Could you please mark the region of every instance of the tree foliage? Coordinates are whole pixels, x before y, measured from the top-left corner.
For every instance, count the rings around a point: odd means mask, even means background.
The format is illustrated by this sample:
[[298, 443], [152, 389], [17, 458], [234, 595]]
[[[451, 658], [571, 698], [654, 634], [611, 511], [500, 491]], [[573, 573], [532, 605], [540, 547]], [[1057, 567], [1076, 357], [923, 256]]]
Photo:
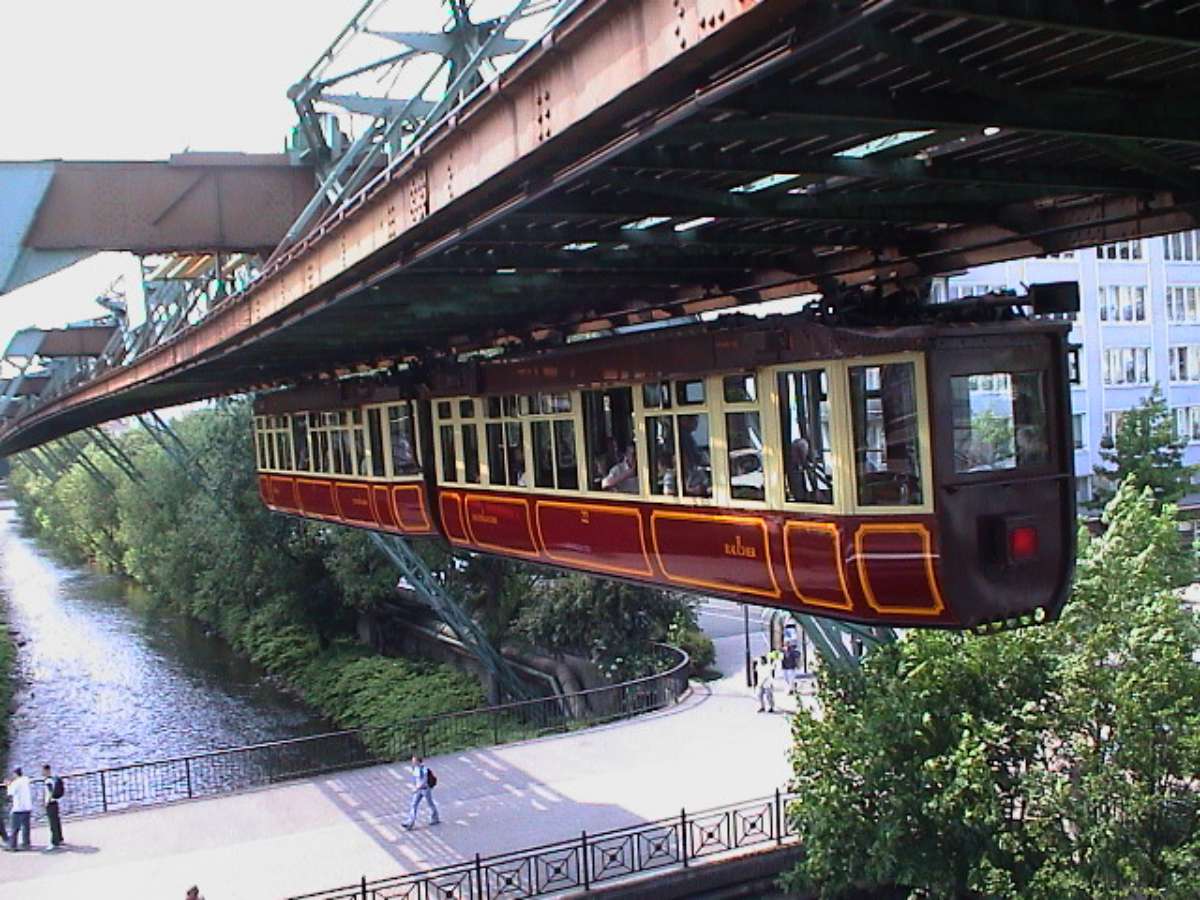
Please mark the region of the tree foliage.
[[1073, 600], [1057, 624], [986, 637], [928, 631], [914, 632], [873, 652], [858, 670], [824, 669], [818, 687], [823, 716], [800, 713], [794, 721], [792, 759], [796, 797], [788, 814], [807, 852], [788, 882], [827, 897], [897, 885], [930, 895], [1058, 898], [1195, 897], [1200, 892], [1200, 669], [1193, 657], [1200, 645], [1198, 617], [1183, 607], [1174, 589], [1191, 568], [1191, 552], [1179, 547], [1172, 507], [1157, 508], [1153, 492], [1127, 479], [1106, 512], [1108, 528], [1100, 538], [1083, 537]]
[[546, 580], [538, 587], [536, 599], [522, 609], [516, 624], [517, 631], [533, 643], [556, 652], [569, 652], [590, 659], [613, 677], [644, 675], [650, 661], [648, 641], [680, 638], [683, 632], [696, 629], [694, 611], [686, 598], [679, 594], [617, 581], [576, 574]]
[[1113, 498], [1116, 486], [1131, 478], [1138, 488], [1150, 487], [1158, 504], [1178, 502], [1189, 489], [1193, 468], [1182, 463], [1183, 445], [1177, 436], [1172, 413], [1160, 388], [1156, 383], [1150, 395], [1137, 406], [1122, 414], [1111, 447], [1101, 447], [1100, 454], [1103, 464], [1095, 467], [1095, 485], [1093, 505], [1100, 510]]

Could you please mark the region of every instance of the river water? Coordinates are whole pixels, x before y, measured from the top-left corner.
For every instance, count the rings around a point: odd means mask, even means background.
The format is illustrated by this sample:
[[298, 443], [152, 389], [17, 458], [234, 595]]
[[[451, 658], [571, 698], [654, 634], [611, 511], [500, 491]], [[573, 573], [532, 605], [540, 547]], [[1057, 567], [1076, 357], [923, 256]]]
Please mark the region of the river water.
[[14, 504], [0, 489], [0, 591], [7, 606], [10, 626], [18, 632], [19, 685], [15, 696], [16, 711], [9, 724], [10, 746], [5, 771], [22, 764], [28, 772], [49, 761], [61, 772], [89, 770], [218, 748], [319, 733], [329, 728], [307, 708], [266, 681], [261, 670], [236, 656], [222, 640], [207, 635], [203, 627], [158, 605], [125, 579], [58, 563], [23, 532]]

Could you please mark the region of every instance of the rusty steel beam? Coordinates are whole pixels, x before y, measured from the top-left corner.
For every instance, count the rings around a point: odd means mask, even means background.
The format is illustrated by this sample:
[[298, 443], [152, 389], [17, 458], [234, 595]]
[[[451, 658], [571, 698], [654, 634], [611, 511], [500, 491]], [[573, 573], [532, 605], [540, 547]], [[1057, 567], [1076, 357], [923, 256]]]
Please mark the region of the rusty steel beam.
[[[537, 162], [570, 148], [589, 127], [604, 125], [662, 91], [667, 75], [678, 84], [694, 68], [747, 40], [761, 42], [778, 34], [781, 26], [804, 8], [802, 0], [708, 0], [697, 9], [672, 0], [599, 0], [583, 4], [554, 28], [537, 49], [516, 62], [471, 103], [441, 123], [414, 154], [370, 183], [359, 200], [283, 255], [238, 302], [227, 303], [204, 322], [153, 351], [129, 367], [112, 370], [37, 411], [28, 421], [38, 421], [148, 382], [157, 381], [329, 304], [351, 276], [380, 268], [383, 255], [402, 256], [402, 248], [432, 230], [430, 224], [482, 197], [537, 172]], [[513, 206], [511, 198], [489, 211], [498, 214]], [[777, 54], [796, 54], [803, 47], [778, 48]], [[857, 14], [847, 14], [846, 28], [857, 20]]]
[[89, 249], [129, 251], [142, 254], [177, 251], [238, 251], [272, 249], [313, 192], [312, 169], [294, 164], [284, 154], [188, 153], [173, 155], [167, 162], [58, 162], [48, 190], [25, 239], [25, 246], [37, 250]]
[[116, 326], [94, 326], [48, 330], [44, 331], [42, 339], [36, 354], [42, 357], [98, 357], [106, 348], [110, 339], [116, 330]]

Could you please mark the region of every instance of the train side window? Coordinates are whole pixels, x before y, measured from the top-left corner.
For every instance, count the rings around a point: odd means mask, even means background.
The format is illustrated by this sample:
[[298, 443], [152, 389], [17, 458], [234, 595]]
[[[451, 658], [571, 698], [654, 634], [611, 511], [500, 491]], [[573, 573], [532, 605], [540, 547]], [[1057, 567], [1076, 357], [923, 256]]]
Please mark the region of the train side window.
[[633, 393], [629, 386], [582, 392], [585, 446], [587, 454], [589, 490], [639, 494], [636, 447], [634, 438]]
[[457, 460], [455, 451], [454, 430], [454, 425], [440, 425], [441, 481], [446, 482], [454, 482], [458, 480], [457, 467]]
[[385, 465], [385, 456], [383, 446], [383, 439], [382, 416], [380, 408], [374, 407], [367, 410], [367, 428], [371, 467], [370, 474], [374, 477], [382, 477], [386, 476]]
[[291, 416], [292, 436], [292, 441], [295, 452], [295, 468], [299, 471], [309, 471], [310, 453], [309, 436], [306, 417], [303, 413]]
[[321, 415], [317, 413], [309, 413], [308, 418], [309, 430], [312, 452], [312, 471], [316, 473], [326, 473], [330, 471], [329, 454], [330, 449], [329, 442], [329, 433], [323, 422]]
[[923, 502], [916, 369], [912, 362], [852, 366], [849, 370], [858, 503], [864, 506], [904, 506], [919, 505]]
[[757, 377], [753, 372], [723, 377], [723, 397], [725, 404], [726, 447], [731, 499], [761, 501], [765, 500], [765, 475], [763, 463], [764, 440], [758, 403]]
[[488, 397], [485, 406], [487, 418], [497, 420], [486, 422], [484, 435], [488, 465], [488, 482], [493, 485], [528, 486], [529, 482], [525, 470], [524, 433], [519, 409], [525, 404], [520, 403], [516, 395], [505, 395], [500, 397]]
[[[712, 496], [711, 458], [711, 438], [709, 414], [703, 407], [706, 397], [704, 381], [700, 378], [651, 385], [652, 391], [643, 390], [643, 410], [651, 410], [658, 414], [645, 416], [645, 431], [648, 443], [647, 456], [650, 469], [650, 491], [652, 495], [708, 498]], [[649, 398], [652, 405], [644, 403]]]
[[951, 390], [955, 471], [961, 473], [988, 472], [1043, 465], [1049, 462], [1047, 435], [1047, 413], [1041, 371], [1014, 373], [991, 373], [951, 377]]
[[831, 430], [831, 407], [829, 395], [829, 377], [825, 368], [780, 371], [777, 376], [779, 399], [780, 432], [783, 444], [784, 480], [785, 500], [795, 503], [833, 504], [835, 500], [834, 487], [834, 459]]
[[477, 425], [473, 423], [463, 423], [461, 427], [462, 449], [464, 464], [464, 470], [463, 477], [466, 482], [476, 484], [480, 483], [479, 446]]
[[533, 483], [535, 487], [566, 490], [578, 490], [578, 482], [572, 397], [565, 393], [544, 393], [527, 396], [526, 401], [532, 416], [531, 433], [533, 468]]
[[[387, 406], [388, 437], [390, 448], [391, 472], [392, 477], [420, 474], [420, 465], [415, 430], [414, 411], [410, 402], [399, 403]], [[450, 404], [445, 404], [448, 410]]]

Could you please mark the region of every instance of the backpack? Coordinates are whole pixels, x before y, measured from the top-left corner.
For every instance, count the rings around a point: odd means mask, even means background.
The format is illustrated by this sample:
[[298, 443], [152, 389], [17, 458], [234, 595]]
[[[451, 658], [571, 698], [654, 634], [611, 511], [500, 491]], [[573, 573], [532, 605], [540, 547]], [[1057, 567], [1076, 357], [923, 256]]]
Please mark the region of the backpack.
[[65, 794], [65, 784], [62, 778], [56, 775], [53, 780], [51, 790], [51, 795], [52, 799], [57, 800], [61, 799]]
[[425, 783], [426, 787], [431, 788], [435, 787], [438, 783], [435, 775], [431, 769], [426, 768], [426, 776]]

